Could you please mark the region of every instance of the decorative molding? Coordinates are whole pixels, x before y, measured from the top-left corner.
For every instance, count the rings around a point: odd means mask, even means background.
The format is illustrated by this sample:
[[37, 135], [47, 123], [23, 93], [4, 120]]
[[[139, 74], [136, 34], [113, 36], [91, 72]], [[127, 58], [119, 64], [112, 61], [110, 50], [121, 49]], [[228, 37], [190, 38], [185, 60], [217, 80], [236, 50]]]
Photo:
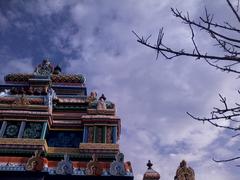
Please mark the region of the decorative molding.
[[13, 145], [11, 144], [16, 145], [40, 145], [44, 146], [46, 145], [46, 141], [42, 139], [30, 139], [14, 138], [0, 138], [0, 144], [9, 145]]
[[30, 105], [30, 103], [27, 98], [23, 95], [19, 97], [12, 103], [15, 105], [19, 106], [26, 105]]
[[65, 120], [61, 119], [56, 119], [58, 120], [54, 119], [52, 121], [53, 125], [64, 124], [65, 125], [72, 126], [81, 125], [82, 123], [82, 121], [77, 119], [75, 120], [63, 119]]
[[102, 143], [80, 143], [80, 150], [119, 150], [119, 144], [112, 144], [108, 143], [110, 144]]
[[58, 164], [56, 170], [56, 174], [65, 175], [69, 175], [73, 174], [73, 164], [69, 159], [69, 157], [66, 153], [64, 156], [64, 160], [61, 160]]
[[83, 84], [85, 81], [85, 77], [83, 75], [79, 74], [63, 74], [57, 75], [53, 74], [51, 77], [53, 83], [78, 83]]
[[50, 154], [79, 154], [80, 152], [79, 148], [67, 148], [53, 147], [48, 147], [47, 153]]
[[92, 115], [94, 114], [89, 114], [87, 115], [82, 115], [82, 119], [85, 120], [97, 119], [102, 120], [100, 119], [111, 120], [120, 120], [120, 118], [114, 115], [108, 115], [98, 114]]
[[0, 110], [0, 114], [14, 114], [29, 115], [40, 115], [51, 116], [51, 113], [47, 112], [38, 112], [34, 111], [33, 113], [33, 111], [19, 110]]
[[88, 127], [89, 126], [96, 126], [94, 125], [99, 126], [101, 126], [114, 127], [118, 125], [116, 123], [112, 124], [102, 123], [87, 123], [86, 125], [86, 123], [83, 125]]
[[115, 115], [115, 111], [116, 113], [115, 109], [87, 109], [87, 113], [90, 115], [98, 115], [96, 114], [101, 115]]
[[87, 164], [86, 173], [88, 175], [96, 176], [100, 176], [101, 175], [103, 170], [100, 165], [100, 163], [99, 163], [97, 158], [95, 154], [92, 155], [92, 160]]
[[58, 102], [61, 103], [86, 103], [86, 100], [79, 98], [57, 98]]
[[67, 131], [83, 131], [83, 129], [81, 128], [71, 128], [71, 129], [68, 127], [50, 127], [53, 125], [48, 124], [48, 129], [52, 131], [64, 131], [62, 130]]
[[47, 120], [39, 119], [26, 119], [26, 117], [19, 117], [21, 118], [17, 117], [16, 118], [12, 119], [14, 118], [0, 118], [0, 120], [5, 121], [19, 121], [34, 122], [47, 122]]
[[37, 151], [39, 150], [35, 151], [35, 155], [28, 159], [27, 163], [26, 164], [25, 169], [28, 171], [42, 171], [44, 166], [44, 160], [41, 156], [41, 151]]
[[13, 108], [18, 109], [25, 109], [29, 110], [27, 109], [41, 110], [48, 109], [48, 106], [46, 105], [35, 104], [23, 105], [19, 106], [19, 105], [12, 103], [14, 104], [0, 104], [0, 108], [1, 107], [5, 108], [4, 107], [11, 109]]
[[[6, 96], [4, 97], [0, 97], [0, 103], [3, 104], [16, 104], [20, 105], [18, 104], [25, 105], [43, 105], [44, 103], [44, 99], [39, 97], [37, 98], [32, 98], [28, 96], [22, 96], [16, 97], [10, 96]], [[23, 103], [20, 102], [24, 102], [24, 100], [29, 102], [27, 104]], [[23, 101], [20, 100], [22, 99]]]

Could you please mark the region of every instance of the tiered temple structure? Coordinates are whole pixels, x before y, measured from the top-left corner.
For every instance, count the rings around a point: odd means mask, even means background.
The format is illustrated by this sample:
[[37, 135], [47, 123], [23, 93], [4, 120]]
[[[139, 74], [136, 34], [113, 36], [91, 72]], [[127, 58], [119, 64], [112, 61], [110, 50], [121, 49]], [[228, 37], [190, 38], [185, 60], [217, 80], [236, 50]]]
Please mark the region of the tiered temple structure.
[[102, 94], [99, 98], [94, 91], [88, 97], [85, 82], [85, 76], [77, 74], [63, 74], [59, 66], [53, 67], [48, 60], [44, 60], [35, 70], [32, 74], [9, 74], [5, 76], [5, 84], [0, 86], [0, 179], [67, 179], [88, 179], [111, 179], [132, 180], [133, 176], [130, 162], [124, 162], [124, 155], [120, 153], [118, 141], [120, 136], [121, 127], [120, 118], [116, 116], [115, 105]]

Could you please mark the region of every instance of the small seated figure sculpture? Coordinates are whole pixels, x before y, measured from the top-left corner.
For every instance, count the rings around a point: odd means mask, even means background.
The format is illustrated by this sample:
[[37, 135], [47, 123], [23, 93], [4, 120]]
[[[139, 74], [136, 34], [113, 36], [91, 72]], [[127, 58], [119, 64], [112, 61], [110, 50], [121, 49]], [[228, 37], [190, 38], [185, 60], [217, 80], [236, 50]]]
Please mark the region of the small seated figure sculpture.
[[125, 168], [127, 175], [132, 176], [133, 174], [131, 163], [132, 162], [128, 161], [124, 163]]
[[97, 103], [97, 110], [106, 110], [107, 109], [106, 104], [105, 100], [106, 102], [106, 96], [105, 98], [104, 94], [102, 94]]
[[110, 174], [116, 176], [122, 176], [126, 175], [126, 173], [124, 161], [124, 154], [122, 153], [118, 153], [115, 158], [116, 158], [116, 161], [112, 162], [110, 166]]
[[97, 98], [97, 93], [93, 91], [93, 92], [90, 93], [90, 96], [87, 97], [87, 101], [90, 102], [92, 102], [96, 100]]

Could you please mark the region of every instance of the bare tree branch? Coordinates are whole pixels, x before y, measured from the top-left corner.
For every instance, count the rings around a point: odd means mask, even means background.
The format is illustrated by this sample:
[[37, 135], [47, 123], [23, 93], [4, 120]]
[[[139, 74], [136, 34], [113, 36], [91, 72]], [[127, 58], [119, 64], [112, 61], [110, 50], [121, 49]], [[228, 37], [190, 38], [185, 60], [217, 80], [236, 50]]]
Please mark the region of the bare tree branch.
[[[227, 35], [223, 35], [217, 32], [210, 28], [210, 24], [206, 25], [208, 26], [206, 27], [202, 25], [200, 24], [202, 23], [197, 23], [194, 21], [187, 18], [186, 16], [182, 15], [182, 13], [177, 9], [175, 9], [171, 8], [172, 11], [174, 16], [177, 16], [175, 17], [180, 18], [183, 22], [187, 24], [191, 24], [195, 26], [208, 32], [209, 34], [221, 37], [222, 38], [228, 40], [232, 42], [240, 43], [240, 40], [226, 36]], [[210, 21], [211, 23], [211, 20]]]
[[232, 69], [230, 69], [232, 68], [228, 66], [230, 65], [223, 67], [221, 67], [217, 65], [210, 62], [211, 61], [206, 60], [206, 61], [209, 65], [214, 67], [218, 69], [226, 72], [230, 72], [240, 74], [240, 71], [239, 71]]
[[222, 25], [217, 23], [209, 22], [202, 17], [199, 17], [199, 18], [203, 23], [212, 25], [213, 27], [220, 28], [224, 30], [235, 31], [235, 32], [240, 33], [240, 30], [230, 25], [229, 22], [224, 23], [228, 26]]
[[158, 52], [166, 52], [173, 56], [166, 56], [167, 59], [171, 59], [175, 57], [182, 56], [187, 56], [194, 57], [198, 59], [202, 58], [205, 59], [217, 60], [230, 61], [240, 62], [240, 57], [232, 56], [226, 56], [208, 55], [207, 53], [203, 54], [199, 54], [187, 52], [186, 53], [184, 49], [180, 50], [174, 50], [168, 47], [163, 45], [164, 44], [156, 45], [152, 45], [148, 43], [148, 41], [149, 39], [142, 37], [140, 38], [135, 31], [131, 31], [137, 36], [138, 40], [137, 41], [142, 44], [148, 47], [157, 51]]
[[[240, 18], [237, 12], [238, 8], [238, 6], [236, 11], [232, 4], [229, 0], [226, 0], [229, 6], [236, 17], [239, 22], [240, 22]], [[238, 3], [239, 5], [239, 2]]]
[[233, 161], [239, 159], [240, 159], [240, 157], [235, 157], [233, 158], [221, 160], [216, 160], [213, 158], [212, 160], [219, 163], [220, 162], [226, 162]]
[[[160, 29], [157, 37], [156, 44], [149, 43], [151, 35], [145, 38], [132, 31], [137, 38], [137, 42], [156, 51], [156, 58], [163, 57], [168, 60], [173, 59], [178, 59], [178, 57], [192, 57], [192, 59], [196, 59], [204, 61], [209, 65], [224, 72], [237, 74], [240, 78], [240, 40], [239, 38], [240, 30], [239, 26], [240, 22], [240, 17], [238, 13], [239, 9], [239, 0], [236, 0], [236, 5], [229, 0], [226, 0], [226, 6], [230, 7], [232, 14], [237, 20], [238, 24], [234, 25], [237, 22], [230, 22], [230, 20], [226, 22], [219, 22], [214, 20], [214, 15], [208, 12], [207, 8], [205, 8], [204, 16], [200, 16], [197, 20], [191, 19], [188, 11], [185, 16], [180, 10], [171, 8], [172, 13], [176, 18], [181, 20], [184, 24], [188, 26], [191, 34], [191, 38], [192, 48], [184, 49], [185, 48], [180, 49], [169, 46], [165, 43], [163, 28]], [[198, 121], [205, 122], [210, 124], [217, 128], [220, 128], [234, 132], [233, 137], [240, 137], [240, 103], [236, 102], [235, 105], [228, 105], [227, 98], [219, 94], [219, 96], [222, 107], [214, 107], [210, 113], [209, 117], [198, 117], [188, 112], [187, 113], [190, 117]], [[204, 38], [214, 42], [213, 46], [219, 48], [220, 52], [205, 50], [200, 46], [199, 39], [197, 38], [198, 32], [202, 33], [206, 32], [208, 36]], [[212, 159], [216, 162], [228, 162], [240, 159], [240, 156], [236, 156], [232, 158], [220, 160]], [[240, 95], [240, 91], [238, 90], [239, 95]]]

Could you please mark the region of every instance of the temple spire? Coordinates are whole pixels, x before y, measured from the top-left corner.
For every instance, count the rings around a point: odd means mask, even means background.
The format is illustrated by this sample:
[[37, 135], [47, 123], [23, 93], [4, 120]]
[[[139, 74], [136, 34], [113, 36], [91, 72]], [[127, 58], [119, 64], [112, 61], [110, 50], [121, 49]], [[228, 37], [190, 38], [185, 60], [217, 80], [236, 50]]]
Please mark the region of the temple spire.
[[146, 164], [148, 168], [146, 172], [144, 173], [143, 180], [159, 180], [160, 178], [160, 174], [156, 171], [152, 169], [153, 164], [152, 164], [150, 160], [149, 159], [147, 164]]

